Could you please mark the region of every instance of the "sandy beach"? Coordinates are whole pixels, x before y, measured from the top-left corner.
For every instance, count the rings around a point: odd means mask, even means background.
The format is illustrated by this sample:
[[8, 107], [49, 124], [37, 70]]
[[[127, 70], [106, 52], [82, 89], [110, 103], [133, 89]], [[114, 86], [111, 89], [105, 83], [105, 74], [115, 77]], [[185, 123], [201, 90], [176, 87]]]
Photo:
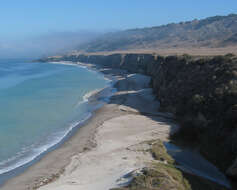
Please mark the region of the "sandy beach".
[[108, 190], [115, 187], [120, 187], [128, 183], [134, 173], [139, 172], [139, 170], [147, 165], [153, 159], [151, 154], [140, 150], [146, 150], [148, 145], [143, 142], [154, 139], [168, 140], [169, 134], [177, 130], [177, 127], [172, 121], [171, 115], [158, 112], [159, 103], [152, 94], [152, 90], [149, 86], [150, 78], [139, 74], [128, 74], [124, 71], [113, 69], [99, 69], [105, 74], [110, 74], [118, 80], [115, 86], [118, 90], [111, 98], [109, 102], [95, 112], [93, 116], [68, 140], [60, 147], [44, 156], [41, 160], [32, 166], [20, 175], [8, 181], [1, 189], [4, 190], [29, 190], [33, 189], [48, 190]]

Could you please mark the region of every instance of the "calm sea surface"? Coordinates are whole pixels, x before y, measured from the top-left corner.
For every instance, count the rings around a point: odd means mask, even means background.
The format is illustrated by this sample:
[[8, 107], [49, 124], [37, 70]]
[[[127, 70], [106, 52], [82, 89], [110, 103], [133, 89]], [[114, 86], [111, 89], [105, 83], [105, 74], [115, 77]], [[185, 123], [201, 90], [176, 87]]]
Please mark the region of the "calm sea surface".
[[54, 145], [61, 141], [73, 128], [77, 124], [90, 117], [92, 109], [86, 99], [88, 93], [94, 90], [103, 88], [109, 85], [110, 81], [106, 80], [101, 74], [78, 66], [47, 63], [31, 63], [18, 60], [1, 60], [0, 63], [0, 179], [2, 174], [10, 171], [31, 161]]

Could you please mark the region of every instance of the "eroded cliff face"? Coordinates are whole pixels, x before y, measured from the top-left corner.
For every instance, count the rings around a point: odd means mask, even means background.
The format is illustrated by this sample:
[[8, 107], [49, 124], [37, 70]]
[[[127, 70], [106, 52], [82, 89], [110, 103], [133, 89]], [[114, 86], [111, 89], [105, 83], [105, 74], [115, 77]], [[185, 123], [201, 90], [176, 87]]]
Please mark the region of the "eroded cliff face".
[[[43, 61], [70, 61], [99, 64], [104, 67], [108, 67], [125, 69], [132, 73], [141, 73], [152, 77], [151, 84], [157, 97], [160, 101], [161, 105], [161, 109], [172, 112], [176, 115], [181, 127], [181, 131], [173, 138], [180, 138], [200, 146], [200, 151], [223, 170], [227, 170], [234, 161], [237, 156], [237, 58], [231, 55], [203, 58], [198, 58], [187, 56], [171, 56], [165, 57], [149, 54], [113, 54], [108, 56], [100, 55], [75, 55], [65, 56], [58, 58], [50, 58]], [[230, 174], [236, 178], [237, 174]]]
[[223, 170], [226, 170], [232, 163], [237, 154], [237, 108], [237, 62], [235, 59], [226, 57], [219, 57], [204, 59], [198, 59], [179, 57], [167, 57], [153, 77], [153, 87], [156, 95], [161, 102], [163, 109], [174, 112], [181, 126], [181, 130], [176, 134], [175, 138], [181, 138], [189, 142], [200, 145], [200, 151], [208, 158]]

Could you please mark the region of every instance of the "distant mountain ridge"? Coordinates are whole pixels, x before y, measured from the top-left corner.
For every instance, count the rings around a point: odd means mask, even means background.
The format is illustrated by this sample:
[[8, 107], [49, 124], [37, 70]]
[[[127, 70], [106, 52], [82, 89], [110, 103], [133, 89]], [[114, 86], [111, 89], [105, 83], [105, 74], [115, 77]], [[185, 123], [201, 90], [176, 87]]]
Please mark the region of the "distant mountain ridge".
[[237, 45], [237, 14], [231, 14], [227, 16], [219, 16], [209, 17], [205, 19], [199, 20], [196, 19], [192, 21], [185, 22], [175, 23], [154, 27], [138, 29], [133, 29], [105, 34], [90, 42], [79, 46], [78, 49], [79, 50], [90, 52], [103, 51], [129, 50], [136, 49], [150, 49], [183, 47], [220, 47], [232, 45]]

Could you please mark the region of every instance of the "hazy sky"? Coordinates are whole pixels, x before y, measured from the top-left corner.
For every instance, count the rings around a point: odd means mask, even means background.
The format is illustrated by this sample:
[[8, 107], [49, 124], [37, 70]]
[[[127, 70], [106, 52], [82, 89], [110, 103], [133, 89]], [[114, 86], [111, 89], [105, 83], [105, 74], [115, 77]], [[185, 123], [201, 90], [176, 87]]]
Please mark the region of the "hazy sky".
[[198, 19], [216, 15], [226, 15], [232, 13], [237, 13], [237, 0], [1, 0], [0, 9], [0, 50], [9, 51], [13, 47], [15, 43], [19, 44], [33, 38], [39, 39], [43, 36], [52, 36], [52, 34], [67, 33], [74, 32], [74, 33], [83, 31], [85, 36], [88, 30], [90, 34], [106, 31], [151, 26], [155, 26], [172, 22], [191, 20], [198, 17]]

